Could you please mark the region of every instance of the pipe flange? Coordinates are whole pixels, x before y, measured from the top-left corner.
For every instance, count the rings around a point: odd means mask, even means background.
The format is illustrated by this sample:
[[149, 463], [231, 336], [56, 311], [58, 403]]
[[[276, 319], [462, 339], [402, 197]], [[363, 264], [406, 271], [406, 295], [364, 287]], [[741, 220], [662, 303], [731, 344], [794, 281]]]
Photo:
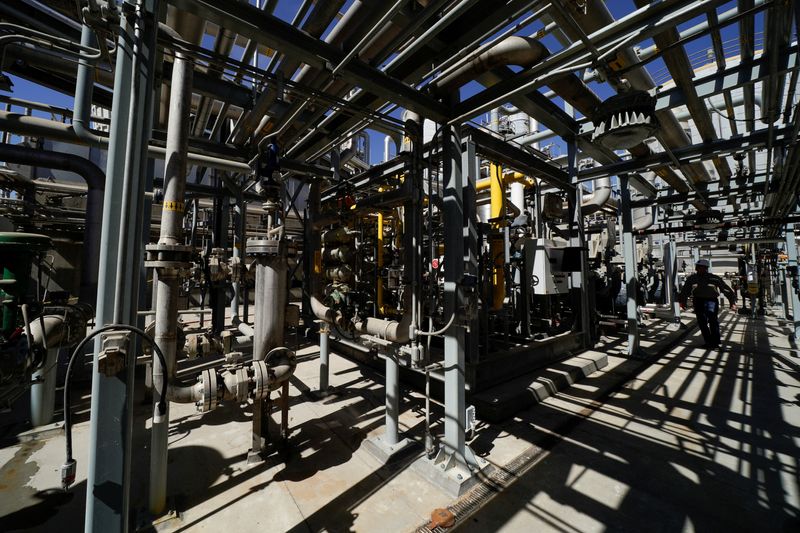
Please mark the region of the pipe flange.
[[250, 257], [269, 256], [279, 256], [282, 250], [282, 241], [275, 239], [255, 238], [251, 238], [247, 240], [246, 253]]
[[268, 367], [265, 361], [260, 360], [256, 361], [252, 361], [254, 387], [252, 394], [252, 400], [257, 401], [266, 398], [269, 392], [269, 386], [270, 380]]
[[234, 392], [235, 399], [240, 404], [246, 403], [249, 395], [249, 379], [247, 370], [245, 367], [241, 367], [236, 370], [236, 389]]
[[193, 252], [193, 247], [186, 245], [176, 245], [155, 243], [146, 246], [146, 259], [144, 264], [146, 268], [170, 269], [180, 270], [189, 268], [191, 264], [190, 260]]
[[202, 412], [207, 412], [215, 409], [218, 405], [218, 392], [217, 375], [215, 370], [211, 369], [202, 372], [200, 376], [200, 380], [203, 386], [202, 400], [196, 404], [199, 411]]

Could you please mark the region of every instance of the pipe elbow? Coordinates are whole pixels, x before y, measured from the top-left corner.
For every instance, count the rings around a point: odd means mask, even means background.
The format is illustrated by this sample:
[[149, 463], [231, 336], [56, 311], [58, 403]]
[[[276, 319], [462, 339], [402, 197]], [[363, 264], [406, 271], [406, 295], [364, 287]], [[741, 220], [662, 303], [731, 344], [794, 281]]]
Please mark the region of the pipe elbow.
[[462, 67], [434, 82], [435, 90], [440, 93], [456, 89], [476, 77], [497, 67], [507, 65], [515, 65], [525, 68], [531, 67], [549, 55], [547, 48], [537, 40], [531, 37], [515, 36], [510, 36], [490, 48]]

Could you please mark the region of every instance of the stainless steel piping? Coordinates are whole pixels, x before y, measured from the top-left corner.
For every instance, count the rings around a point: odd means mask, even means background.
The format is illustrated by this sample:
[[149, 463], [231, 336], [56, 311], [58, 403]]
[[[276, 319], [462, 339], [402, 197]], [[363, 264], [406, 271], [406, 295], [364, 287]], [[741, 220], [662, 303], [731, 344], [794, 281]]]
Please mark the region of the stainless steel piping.
[[[255, 289], [254, 294], [255, 304], [253, 348], [253, 359], [259, 361], [264, 360], [268, 352], [274, 348], [283, 344], [285, 315], [285, 310], [287, 303], [287, 285], [286, 281], [287, 269], [285, 252], [280, 252], [275, 256], [261, 256], [256, 258], [255, 265]], [[252, 239], [248, 244], [248, 256], [251, 248]]]
[[[686, 104], [692, 114], [697, 130], [704, 142], [710, 142], [719, 139], [707, 109], [697, 94], [692, 82], [693, 74], [692, 68], [685, 50], [682, 46], [670, 47], [680, 40], [676, 27], [671, 27], [653, 36], [654, 42], [664, 51], [662, 57], [675, 82], [682, 90], [686, 99]], [[715, 156], [712, 160], [721, 181], [726, 184], [732, 173], [726, 159]], [[639, 7], [645, 7], [650, 3], [643, 0], [635, 0], [635, 4]]]
[[[615, 19], [606, 6], [604, 0], [588, 0], [585, 15], [574, 10], [570, 4], [566, 6], [572, 10], [573, 18], [580, 28], [589, 35], [615, 23]], [[661, 138], [670, 149], [691, 145], [691, 141], [670, 110], [666, 109], [655, 112], [661, 128]], [[639, 67], [626, 71], [624, 76], [634, 89], [647, 91], [655, 87], [655, 82], [646, 69]], [[687, 164], [679, 166], [685, 177], [694, 182], [712, 180], [702, 164]], [[665, 166], [655, 169], [658, 175], [679, 192], [688, 192], [688, 188], [671, 168]], [[638, 59], [631, 47], [622, 47], [617, 53], [617, 59], [621, 68], [638, 63]], [[548, 14], [556, 21], [571, 39], [576, 40], [580, 38], [561, 13], [553, 11]], [[645, 156], [649, 150], [643, 151], [640, 147], [630, 153], [636, 156]], [[619, 90], [620, 86], [612, 79], [610, 84]]]
[[[72, 143], [88, 144], [105, 148], [108, 144], [108, 137], [98, 136], [97, 144], [89, 143], [77, 135], [72, 125], [67, 124], [57, 121], [5, 111], [0, 111], [0, 130], [26, 135], [32, 135], [61, 140]], [[187, 162], [234, 172], [249, 172], [252, 168], [246, 163], [215, 155], [210, 155], [190, 151], [187, 155]], [[164, 147], [150, 145], [148, 149], [148, 155], [153, 158], [164, 159], [167, 152]]]
[[[158, 244], [165, 249], [183, 246], [183, 210], [185, 194], [193, 64], [191, 60], [176, 49], [171, 86], [165, 171], [164, 197], [160, 233]], [[165, 356], [168, 368], [163, 368], [158, 357], [153, 356], [152, 369], [154, 414], [160, 401], [159, 393], [164, 374], [174, 377], [176, 369], [179, 281], [177, 270], [168, 266], [156, 270], [155, 290], [156, 294], [155, 341]], [[168, 432], [169, 428], [169, 401], [162, 416], [153, 415], [151, 438], [151, 460], [149, 510], [155, 516], [161, 516], [166, 506]], [[169, 395], [179, 398], [192, 393], [176, 387]]]
[[[229, 137], [229, 141], [235, 144], [244, 144], [253, 134], [258, 132], [266, 123], [266, 112], [279, 95], [271, 85], [261, 95], [254, 105], [253, 109], [243, 114]], [[343, 4], [345, 0], [333, 0], [325, 2], [318, 2], [302, 25], [301, 29], [313, 37], [320, 37], [336, 15]], [[287, 77], [291, 77], [302, 63], [297, 60], [286, 58], [277, 66], [276, 71], [281, 71]]]
[[105, 174], [101, 169], [86, 159], [76, 155], [37, 149], [16, 145], [0, 144], [0, 160], [12, 163], [23, 164], [72, 172], [82, 177], [87, 185], [87, 196], [85, 210], [84, 245], [81, 251], [81, 270], [79, 296], [80, 301], [94, 306], [97, 292], [102, 217], [105, 188]]

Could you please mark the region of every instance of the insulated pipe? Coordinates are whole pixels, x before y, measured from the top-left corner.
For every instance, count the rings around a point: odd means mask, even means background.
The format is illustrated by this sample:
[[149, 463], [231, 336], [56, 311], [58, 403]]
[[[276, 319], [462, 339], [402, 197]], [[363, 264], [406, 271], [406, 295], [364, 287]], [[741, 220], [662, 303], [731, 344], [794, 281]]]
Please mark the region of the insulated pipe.
[[264, 360], [268, 352], [274, 348], [283, 344], [283, 336], [287, 295], [286, 275], [287, 271], [286, 258], [283, 246], [280, 246], [281, 252], [276, 256], [260, 256], [256, 258], [255, 289], [255, 304], [253, 350], [253, 360]]
[[656, 209], [652, 206], [648, 206], [643, 208], [636, 209], [632, 210], [636, 212], [641, 212], [642, 209], [646, 213], [644, 217], [635, 218], [632, 228], [634, 232], [638, 232], [643, 231], [651, 227], [655, 222]]
[[33, 373], [32, 377], [33, 381], [30, 394], [31, 406], [31, 423], [33, 427], [38, 427], [46, 425], [52, 421], [55, 408], [55, 396], [56, 390], [57, 368], [59, 349], [58, 347], [51, 347], [46, 350], [46, 355], [41, 367]]
[[[4, 111], [0, 111], [0, 130], [25, 135], [40, 136], [72, 143], [87, 144], [104, 148], [108, 146], [108, 137], [98, 136], [97, 142], [90, 142], [77, 136], [74, 126], [56, 121]], [[195, 152], [190, 152], [187, 156], [189, 162], [213, 168], [241, 173], [252, 171], [248, 163], [233, 160], [219, 156]], [[148, 148], [148, 156], [157, 159], [164, 159], [167, 152], [165, 148], [151, 144]]]
[[612, 190], [610, 176], [604, 178], [600, 178], [594, 181], [594, 189], [591, 193], [582, 195], [581, 211], [583, 216], [591, 214], [600, 210], [610, 199]]
[[[375, 336], [388, 341], [402, 344], [407, 343], [410, 339], [410, 328], [412, 321], [411, 313], [409, 309], [411, 305], [410, 298], [406, 298], [406, 311], [403, 315], [400, 321], [381, 319], [370, 317], [365, 320], [356, 323], [356, 329], [364, 333]], [[408, 292], [412, 289], [406, 285], [404, 292]]]
[[28, 326], [30, 335], [29, 340], [31, 346], [40, 347], [45, 351], [46, 356], [40, 368], [32, 374], [33, 382], [30, 395], [31, 401], [31, 423], [35, 428], [51, 423], [54, 414], [58, 355], [60, 348], [70, 346], [69, 324], [66, 320], [64, 315], [51, 314], [42, 316], [31, 321]]
[[549, 54], [547, 48], [535, 39], [528, 37], [512, 36], [505, 39], [460, 68], [445, 76], [434, 81], [435, 88], [440, 91], [447, 89], [456, 89], [480, 75], [497, 67], [512, 64], [527, 67], [533, 66]]
[[23, 164], [72, 172], [82, 177], [87, 185], [87, 196], [85, 212], [84, 243], [81, 253], [81, 268], [79, 301], [94, 306], [96, 297], [98, 278], [98, 261], [100, 254], [100, 241], [105, 182], [105, 173], [92, 162], [76, 155], [52, 151], [40, 150], [18, 145], [0, 144], [0, 159], [8, 163]]
[[[169, 246], [179, 246], [183, 244], [183, 217], [187, 169], [187, 160], [193, 72], [193, 62], [178, 50], [175, 51], [170, 98], [164, 184], [164, 197], [158, 245]], [[156, 269], [156, 308], [154, 340], [164, 354], [168, 368], [163, 368], [158, 357], [152, 359], [153, 398], [154, 408], [161, 400], [159, 396], [165, 374], [174, 377], [176, 369], [176, 349], [178, 317], [179, 282], [177, 268], [166, 267]], [[169, 423], [169, 401], [162, 416], [154, 415], [151, 434], [151, 462], [149, 510], [155, 516], [159, 516], [164, 512], [166, 504], [168, 435]], [[182, 398], [193, 393], [177, 387], [171, 389], [171, 397]]]

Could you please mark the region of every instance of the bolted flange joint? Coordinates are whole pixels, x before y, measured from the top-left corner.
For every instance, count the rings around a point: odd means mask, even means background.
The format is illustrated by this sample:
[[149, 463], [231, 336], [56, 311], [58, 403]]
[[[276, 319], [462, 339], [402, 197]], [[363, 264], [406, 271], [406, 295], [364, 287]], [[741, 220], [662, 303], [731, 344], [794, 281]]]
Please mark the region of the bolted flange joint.
[[249, 257], [275, 257], [281, 254], [284, 245], [282, 241], [277, 239], [257, 238], [250, 238], [247, 242], [246, 252]]
[[187, 270], [191, 267], [191, 256], [193, 251], [193, 247], [185, 245], [176, 245], [155, 243], [146, 246], [146, 259], [144, 263], [145, 267], [158, 269], [159, 273], [166, 272], [179, 272]]
[[219, 400], [219, 392], [216, 369], [209, 369], [202, 372], [198, 378], [203, 387], [201, 400], [196, 403], [197, 410], [201, 412], [208, 412], [217, 408]]

